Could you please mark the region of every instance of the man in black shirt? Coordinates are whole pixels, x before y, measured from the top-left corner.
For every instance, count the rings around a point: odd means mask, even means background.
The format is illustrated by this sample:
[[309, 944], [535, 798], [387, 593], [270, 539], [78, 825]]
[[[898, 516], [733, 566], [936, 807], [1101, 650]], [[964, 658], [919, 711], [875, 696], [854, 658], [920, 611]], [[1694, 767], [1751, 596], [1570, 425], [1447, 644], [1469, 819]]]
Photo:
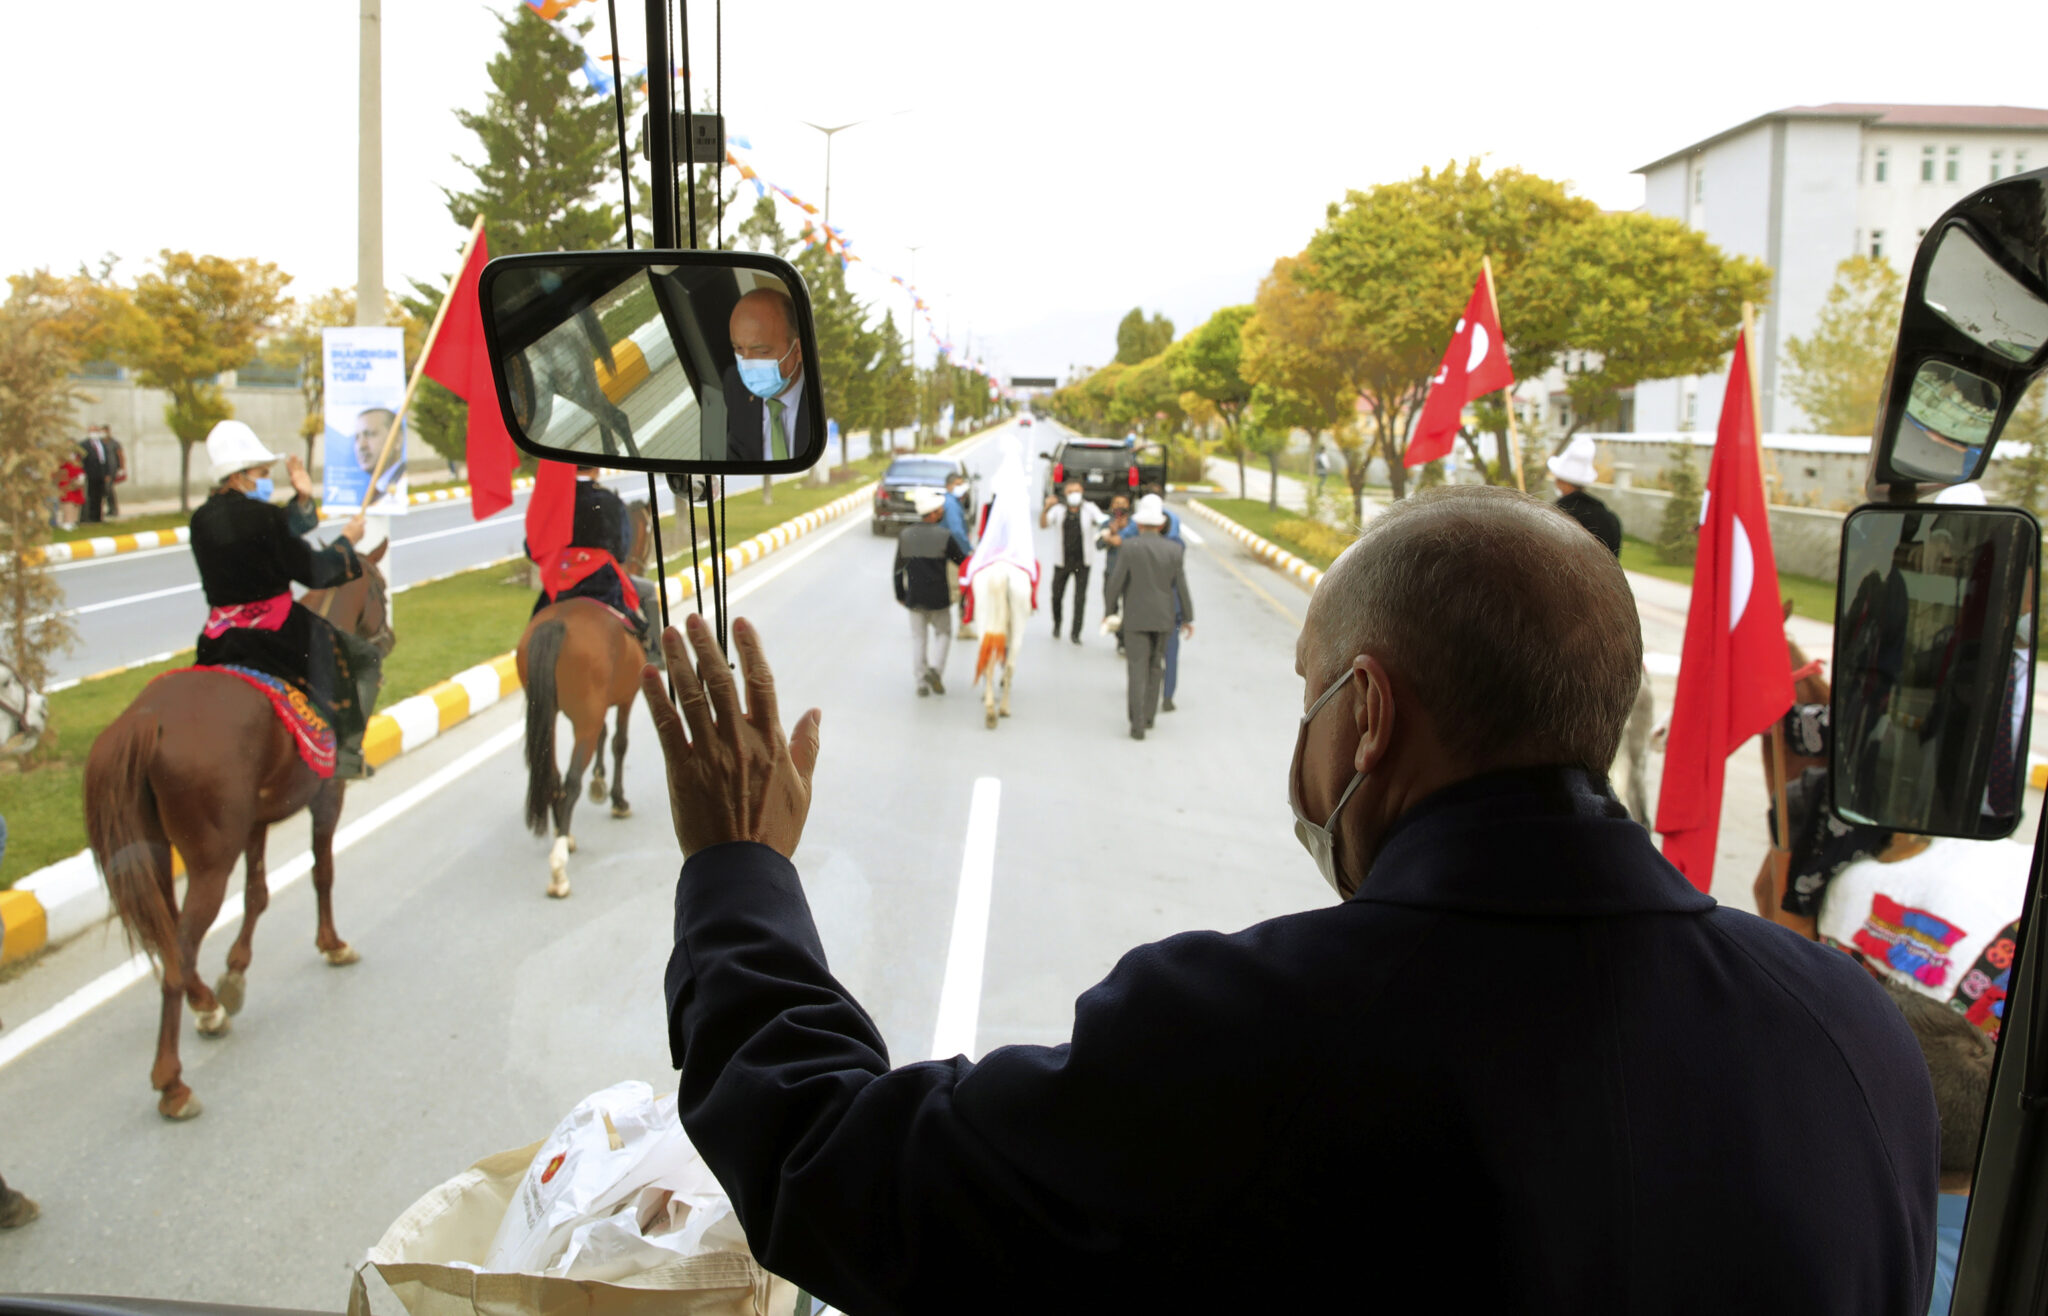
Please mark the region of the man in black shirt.
[[191, 519], [190, 544], [210, 613], [197, 644], [197, 666], [244, 666], [291, 682], [307, 693], [329, 718], [337, 739], [336, 776], [345, 779], [367, 775], [361, 755], [362, 736], [381, 681], [381, 654], [368, 642], [339, 630], [292, 599], [293, 582], [311, 589], [331, 588], [358, 578], [366, 569], [354, 550], [367, 529], [360, 513], [345, 524], [339, 539], [316, 549], [302, 537], [319, 523], [310, 479], [297, 456], [287, 461], [295, 498], [283, 508], [268, 501], [268, 471], [277, 459], [245, 423], [231, 420], [217, 424], [206, 441], [215, 487]]
[[1055, 640], [1061, 632], [1063, 596], [1069, 579], [1074, 580], [1075, 592], [1071, 638], [1073, 644], [1080, 645], [1088, 583], [1094, 555], [1098, 549], [1099, 531], [1106, 519], [1100, 509], [1084, 499], [1081, 481], [1071, 480], [1065, 484], [1062, 498], [1047, 497], [1041, 516], [1041, 528], [1058, 527], [1061, 547], [1055, 561], [1052, 589], [1052, 627]]
[[[936, 491], [919, 489], [912, 492], [913, 506], [922, 520], [904, 528], [899, 537], [892, 575], [896, 600], [908, 610], [912, 635], [913, 672], [919, 697], [944, 693], [942, 674], [951, 642], [949, 565], [956, 569], [967, 558], [954, 536], [942, 522], [947, 498]], [[929, 660], [935, 635], [936, 661]]]
[[1598, 476], [1594, 463], [1595, 445], [1591, 436], [1580, 435], [1573, 439], [1563, 454], [1549, 459], [1547, 465], [1560, 493], [1556, 506], [1581, 524], [1619, 559], [1622, 538], [1622, 529], [1618, 517], [1602, 502], [1586, 491], [1584, 487], [1597, 482]]

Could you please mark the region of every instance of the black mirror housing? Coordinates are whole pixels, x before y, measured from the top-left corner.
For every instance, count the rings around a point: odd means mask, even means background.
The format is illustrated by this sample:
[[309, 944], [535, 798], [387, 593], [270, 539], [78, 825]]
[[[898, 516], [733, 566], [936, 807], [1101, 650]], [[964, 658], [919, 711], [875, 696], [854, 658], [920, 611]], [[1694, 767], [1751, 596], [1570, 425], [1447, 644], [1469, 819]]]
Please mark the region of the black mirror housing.
[[507, 428], [519, 449], [543, 459], [664, 474], [792, 474], [810, 468], [824, 455], [826, 430], [814, 321], [807, 287], [791, 263], [767, 254], [723, 251], [642, 250], [517, 255], [491, 260], [480, 277], [479, 297], [498, 399]]

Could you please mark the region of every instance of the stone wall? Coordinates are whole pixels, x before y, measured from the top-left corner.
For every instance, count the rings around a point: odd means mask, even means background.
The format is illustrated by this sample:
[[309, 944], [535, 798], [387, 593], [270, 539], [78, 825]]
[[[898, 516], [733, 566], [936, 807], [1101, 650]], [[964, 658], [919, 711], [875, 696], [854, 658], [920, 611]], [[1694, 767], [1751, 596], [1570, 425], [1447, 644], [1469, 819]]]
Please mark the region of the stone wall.
[[[169, 399], [164, 391], [138, 387], [129, 381], [80, 378], [74, 381], [87, 398], [72, 409], [79, 437], [88, 425], [107, 424], [126, 451], [130, 479], [118, 489], [124, 504], [177, 497], [180, 455], [179, 444], [163, 418]], [[306, 456], [306, 445], [298, 431], [305, 412], [303, 400], [296, 388], [262, 387], [228, 384], [222, 389], [235, 417], [250, 425], [272, 450], [284, 456]], [[410, 461], [409, 479], [416, 483], [448, 476], [447, 462], [437, 453], [415, 441]], [[194, 446], [191, 469], [191, 493], [196, 503], [209, 481], [202, 447]], [[323, 463], [316, 443], [309, 465], [317, 485]]]
[[[1773, 505], [1768, 509], [1773, 550], [1779, 572], [1833, 582], [1836, 578], [1844, 513], [1828, 510]], [[1618, 515], [1627, 534], [1653, 543], [1658, 539], [1665, 511], [1673, 495], [1657, 490], [1599, 484], [1593, 491]]]

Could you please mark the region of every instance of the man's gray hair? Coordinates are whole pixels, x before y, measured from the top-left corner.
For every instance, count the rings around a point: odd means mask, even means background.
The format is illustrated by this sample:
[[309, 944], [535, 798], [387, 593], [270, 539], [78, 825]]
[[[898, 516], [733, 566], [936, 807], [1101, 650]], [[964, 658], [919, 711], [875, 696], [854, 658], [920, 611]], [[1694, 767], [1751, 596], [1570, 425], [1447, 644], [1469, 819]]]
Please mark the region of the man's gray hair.
[[1315, 598], [1330, 676], [1368, 651], [1409, 684], [1436, 724], [1446, 751], [1474, 768], [1552, 763], [1576, 764], [1605, 777], [1643, 679], [1641, 629], [1632, 592], [1615, 557], [1577, 522], [1540, 500], [1504, 487], [1454, 486], [1428, 490], [1396, 503], [1372, 519], [1323, 580]]

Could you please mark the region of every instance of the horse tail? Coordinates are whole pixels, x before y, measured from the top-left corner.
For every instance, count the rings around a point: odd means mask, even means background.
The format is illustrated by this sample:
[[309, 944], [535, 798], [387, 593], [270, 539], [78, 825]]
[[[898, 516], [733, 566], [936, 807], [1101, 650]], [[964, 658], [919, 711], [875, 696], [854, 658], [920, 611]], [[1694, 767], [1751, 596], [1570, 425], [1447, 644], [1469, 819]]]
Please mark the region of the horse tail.
[[180, 978], [176, 915], [166, 895], [169, 848], [152, 831], [158, 803], [148, 776], [161, 730], [154, 712], [124, 713], [96, 739], [90, 751], [83, 778], [84, 811], [89, 844], [131, 948], [139, 946], [160, 967], [167, 984], [176, 988]]
[[558, 708], [556, 669], [567, 630], [563, 621], [550, 619], [536, 626], [529, 637], [527, 655], [525, 754], [529, 777], [525, 811], [527, 824], [536, 836], [547, 836], [551, 823], [553, 807], [562, 787], [554, 747]]
[[998, 666], [1007, 661], [1008, 635], [1014, 612], [1008, 586], [1010, 574], [998, 566], [977, 574], [974, 586], [977, 620], [984, 630], [978, 654], [974, 680], [978, 683], [992, 666]]
[[1000, 666], [1007, 661], [1007, 635], [1001, 631], [986, 630], [982, 638], [977, 660], [974, 680], [977, 684], [992, 666]]

